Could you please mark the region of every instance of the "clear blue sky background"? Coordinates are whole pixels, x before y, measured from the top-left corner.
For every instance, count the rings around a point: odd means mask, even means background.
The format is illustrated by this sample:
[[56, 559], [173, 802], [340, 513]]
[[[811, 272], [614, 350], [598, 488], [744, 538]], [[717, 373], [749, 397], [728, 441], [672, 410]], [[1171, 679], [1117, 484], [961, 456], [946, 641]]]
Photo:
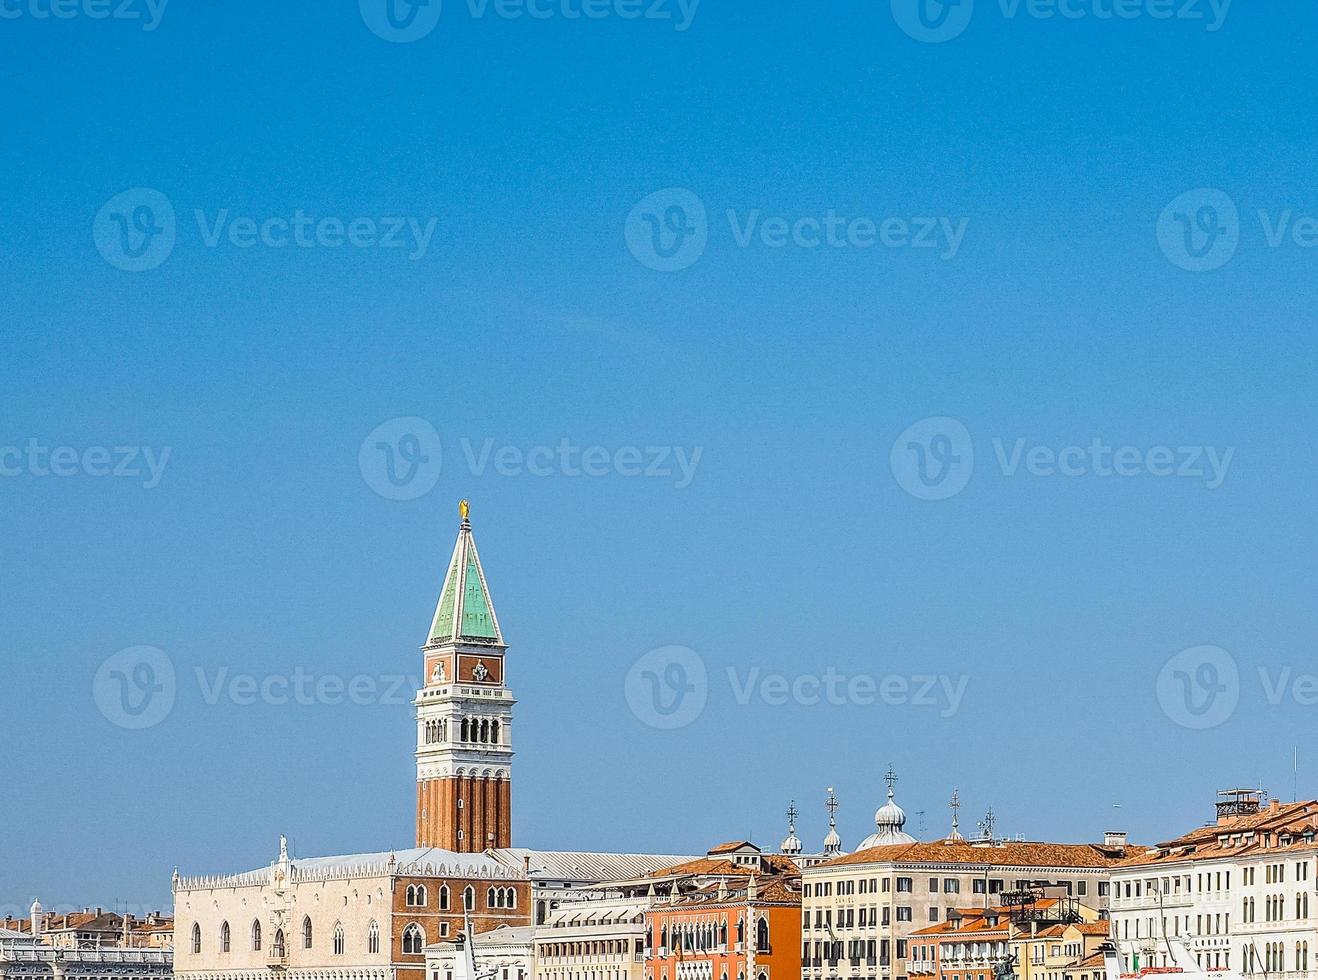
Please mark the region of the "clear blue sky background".
[[[988, 0], [956, 41], [927, 46], [900, 32], [884, 2], [703, 2], [689, 32], [655, 22], [476, 19], [452, 0], [437, 31], [414, 44], [389, 44], [367, 31], [354, 2], [173, 2], [154, 33], [119, 21], [0, 20], [4, 379], [0, 444], [173, 446], [168, 472], [155, 490], [130, 480], [20, 476], [0, 480], [3, 773], [0, 903], [168, 903], [170, 874], [260, 867], [274, 857], [281, 830], [303, 855], [410, 846], [415, 818], [410, 707], [206, 705], [193, 673], [413, 674], [466, 495], [506, 635], [516, 696], [516, 839], [538, 847], [692, 851], [743, 834], [776, 845], [792, 797], [809, 845], [822, 838], [824, 787], [836, 786], [847, 844], [868, 833], [889, 762], [901, 771], [900, 801], [941, 835], [955, 785], [969, 825], [992, 803], [1006, 833], [1089, 841], [1117, 823], [1141, 840], [1163, 839], [1209, 818], [1216, 788], [1256, 782], [1289, 796], [1292, 743], [1311, 740], [1317, 707], [1268, 704], [1255, 672], [1314, 665], [1314, 408], [1318, 251], [1267, 247], [1254, 211], [1318, 213], [1318, 105], [1312, 71], [1318, 18], [1309, 2], [1236, 3], [1220, 32], [1180, 21], [1008, 19]], [[438, 216], [436, 238], [422, 262], [375, 250], [203, 248], [191, 213], [224, 209], [247, 215]], [[912, 250], [737, 249], [723, 212], [969, 217], [969, 232], [955, 261]], [[1237, 447], [1229, 479], [1215, 492], [1192, 480], [1005, 477], [992, 463], [992, 437], [1065, 447], [1098, 437], [1111, 444]], [[952, 719], [914, 706], [737, 705], [725, 670], [970, 675], [965, 703]], [[703, 446], [695, 481], [469, 474], [458, 440], [525, 446], [574, 444]], [[92, 218], [111, 195], [141, 185], [164, 192], [181, 215], [179, 247], [154, 273], [127, 274], [104, 262], [91, 242]], [[1231, 650], [1246, 677], [1235, 717], [1207, 733], [1178, 728], [1160, 709], [1154, 682], [1172, 654], [1204, 642]], [[966, 492], [945, 502], [916, 501], [892, 479], [888, 451], [907, 425], [933, 414], [962, 419], [981, 460]], [[680, 732], [649, 729], [627, 709], [622, 681], [638, 655], [671, 643], [699, 650], [713, 678], [706, 712]], [[1231, 194], [1245, 221], [1238, 256], [1215, 274], [1183, 272], [1159, 251], [1153, 223], [1175, 195], [1205, 185]], [[627, 252], [622, 225], [637, 200], [670, 185], [692, 189], [711, 210], [709, 253], [684, 273], [652, 272]], [[113, 727], [92, 702], [92, 676], [109, 654], [139, 643], [165, 649], [180, 674], [177, 708], [146, 733]], [[357, 448], [381, 421], [415, 414], [433, 421], [448, 451], [439, 485], [415, 502], [384, 500], [360, 476]], [[1318, 794], [1318, 760], [1300, 752], [1300, 793]]]

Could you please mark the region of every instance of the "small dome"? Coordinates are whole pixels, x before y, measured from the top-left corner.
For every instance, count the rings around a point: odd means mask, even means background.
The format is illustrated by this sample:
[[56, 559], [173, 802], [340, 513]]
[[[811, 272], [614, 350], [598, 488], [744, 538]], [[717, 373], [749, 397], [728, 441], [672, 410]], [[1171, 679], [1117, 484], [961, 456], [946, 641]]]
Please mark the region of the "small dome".
[[862, 850], [887, 845], [917, 843], [916, 839], [904, 832], [906, 817], [904, 810], [894, 801], [894, 789], [889, 786], [887, 802], [876, 811], [875, 818], [877, 832], [864, 840], [858, 849]]
[[842, 844], [841, 839], [835, 828], [831, 828], [826, 836], [824, 840], [824, 854], [840, 853], [842, 849]]
[[780, 853], [787, 855], [798, 855], [802, 853], [803, 844], [794, 831], [789, 832], [788, 837], [784, 839], [780, 847]]

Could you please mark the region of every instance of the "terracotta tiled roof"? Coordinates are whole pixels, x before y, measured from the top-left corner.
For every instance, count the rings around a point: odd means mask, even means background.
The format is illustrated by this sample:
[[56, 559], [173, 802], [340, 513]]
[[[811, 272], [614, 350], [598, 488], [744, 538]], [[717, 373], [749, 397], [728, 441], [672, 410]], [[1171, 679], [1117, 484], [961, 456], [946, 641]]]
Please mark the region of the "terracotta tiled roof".
[[1066, 844], [1009, 842], [984, 846], [938, 841], [927, 843], [888, 845], [869, 849], [843, 856], [818, 866], [820, 868], [871, 863], [952, 864], [1010, 867], [1056, 867], [1100, 869], [1115, 866], [1136, 849], [1129, 846], [1117, 847], [1095, 844]]
[[[1181, 836], [1119, 862], [1119, 867], [1143, 867], [1192, 860], [1203, 860], [1250, 853], [1313, 849], [1318, 848], [1318, 801], [1302, 801], [1263, 809], [1259, 813], [1234, 817], [1210, 825], [1197, 828]], [[1288, 833], [1292, 838], [1290, 845], [1281, 845], [1280, 838]], [[1305, 838], [1310, 834], [1315, 835], [1313, 842]], [[1268, 837], [1272, 837], [1272, 846], [1268, 846]]]
[[1106, 921], [1099, 921], [1090, 923], [1079, 923], [1075, 926], [1083, 935], [1092, 936], [1100, 936], [1105, 937], [1109, 935], [1111, 930], [1111, 924]]
[[[669, 897], [653, 907], [659, 910], [674, 910], [692, 906], [709, 907], [737, 907], [747, 904], [746, 885], [739, 883], [730, 889], [722, 888], [717, 884], [711, 884], [689, 893]], [[756, 880], [756, 904], [786, 904], [799, 905], [801, 901], [801, 891], [791, 885], [790, 880], [782, 877], [767, 877]]]
[[748, 841], [733, 841], [721, 844], [713, 848], [708, 852], [710, 856], [734, 852], [749, 847], [759, 850], [754, 844]]
[[766, 855], [761, 858], [762, 867], [758, 867], [738, 864], [728, 859], [716, 858], [699, 858], [656, 871], [652, 877], [696, 876], [703, 875], [746, 877], [753, 875], [799, 874], [799, 867], [788, 858], [777, 855]]

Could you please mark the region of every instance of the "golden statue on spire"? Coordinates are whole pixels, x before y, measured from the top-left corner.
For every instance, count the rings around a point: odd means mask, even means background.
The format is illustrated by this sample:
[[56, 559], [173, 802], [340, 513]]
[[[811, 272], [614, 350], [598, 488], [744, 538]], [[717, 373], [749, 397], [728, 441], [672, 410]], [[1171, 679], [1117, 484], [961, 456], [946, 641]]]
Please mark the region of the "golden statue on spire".
[[462, 522], [465, 523], [469, 522], [470, 507], [469, 500], [464, 499], [459, 502], [459, 510]]

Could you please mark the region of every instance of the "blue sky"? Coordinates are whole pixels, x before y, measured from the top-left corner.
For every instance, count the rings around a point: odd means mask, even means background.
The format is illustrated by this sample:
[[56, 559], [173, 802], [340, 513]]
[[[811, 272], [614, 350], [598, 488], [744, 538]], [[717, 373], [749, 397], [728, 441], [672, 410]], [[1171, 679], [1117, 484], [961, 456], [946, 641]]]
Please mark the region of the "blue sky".
[[[702, 2], [688, 24], [545, 3], [543, 19], [448, 0], [434, 30], [408, 41], [378, 37], [356, 3], [171, 4], [144, 19], [94, 18], [95, 0], [53, 19], [46, 0], [5, 0], [1, 226], [5, 363], [0, 463], [6, 766], [0, 904], [167, 904], [171, 869], [200, 873], [267, 864], [283, 831], [302, 855], [409, 846], [414, 829], [413, 725], [406, 695], [362, 704], [244, 702], [227, 684], [234, 676], [390, 679], [419, 673], [421, 644], [456, 529], [456, 500], [467, 497], [509, 650], [516, 716], [515, 839], [537, 847], [692, 851], [743, 834], [776, 845], [792, 798], [808, 845], [823, 838], [825, 787], [837, 787], [844, 842], [869, 834], [890, 762], [914, 832], [945, 833], [952, 788], [965, 799], [964, 828], [992, 804], [1007, 834], [1087, 841], [1118, 825], [1139, 840], [1163, 839], [1209, 818], [1215, 789], [1249, 783], [1292, 794], [1292, 746], [1313, 730], [1313, 452], [1318, 253], [1306, 246], [1318, 205], [1313, 53], [1318, 17], [1304, 2], [1193, 6], [1162, 20], [1163, 4], [1071, 4], [1072, 18], [981, 0], [960, 35], [932, 44], [903, 32], [887, 0], [820, 4]], [[124, 728], [104, 708], [104, 663], [140, 645], [161, 650], [177, 679], [173, 708], [151, 728]], [[640, 657], [675, 645], [695, 652], [707, 678], [688, 724], [666, 729], [627, 699]], [[674, 188], [703, 206], [705, 249], [679, 271], [657, 271], [627, 220], [640, 201]], [[141, 187], [174, 209], [174, 244], [157, 268], [134, 273], [105, 259], [116, 216], [131, 223]], [[409, 434], [412, 417], [433, 425], [427, 492], [401, 501], [382, 479], [377, 445]], [[887, 226], [889, 244], [773, 247], [759, 230], [820, 225], [832, 214], [855, 234]], [[945, 499], [921, 499], [908, 428], [933, 417], [925, 449], [969, 479]], [[310, 246], [272, 246], [242, 232], [298, 216], [332, 222]], [[1219, 269], [1191, 272], [1176, 229], [1210, 233], [1229, 224]], [[816, 704], [807, 695], [829, 670], [888, 692]], [[566, 442], [575, 454], [600, 446], [602, 475], [587, 477], [535, 450]], [[434, 229], [422, 247], [381, 247], [394, 217]], [[60, 477], [25, 450], [31, 441], [76, 453]], [[955, 702], [913, 703], [927, 676], [962, 692]], [[955, 249], [913, 247], [925, 229], [964, 229]], [[1087, 449], [1096, 440], [1133, 475], [1103, 475]], [[1318, 795], [1316, 761], [1299, 755], [1299, 793]], [[326, 244], [355, 220], [369, 245]], [[1178, 684], [1203, 687], [1177, 707]], [[769, 674], [798, 693], [776, 698]]]

